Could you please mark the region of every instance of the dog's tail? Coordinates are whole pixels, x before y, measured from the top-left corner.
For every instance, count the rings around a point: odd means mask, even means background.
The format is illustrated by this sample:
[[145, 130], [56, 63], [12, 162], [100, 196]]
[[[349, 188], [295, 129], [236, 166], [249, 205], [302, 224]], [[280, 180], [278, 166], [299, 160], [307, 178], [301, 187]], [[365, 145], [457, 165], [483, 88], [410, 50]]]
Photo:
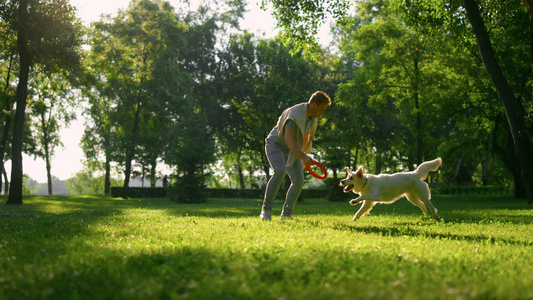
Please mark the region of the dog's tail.
[[421, 180], [425, 180], [426, 179], [429, 172], [438, 170], [442, 163], [442, 159], [440, 157], [434, 160], [425, 162], [419, 165], [415, 172]]

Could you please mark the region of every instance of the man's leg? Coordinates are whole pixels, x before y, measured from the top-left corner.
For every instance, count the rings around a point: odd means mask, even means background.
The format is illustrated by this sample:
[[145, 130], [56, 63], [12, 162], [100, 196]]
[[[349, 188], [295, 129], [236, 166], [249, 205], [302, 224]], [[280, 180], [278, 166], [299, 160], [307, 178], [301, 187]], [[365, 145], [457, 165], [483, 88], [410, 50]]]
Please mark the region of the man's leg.
[[283, 208], [282, 214], [282, 218], [291, 218], [294, 207], [301, 193], [304, 184], [303, 165], [302, 161], [300, 159], [296, 159], [296, 160], [292, 167], [287, 170], [287, 174], [288, 173], [291, 180], [291, 184], [287, 192], [286, 199]]
[[273, 168], [274, 172], [272, 176], [269, 180], [266, 187], [264, 199], [262, 208], [261, 217], [264, 220], [269, 220], [271, 215], [272, 208], [274, 204], [277, 195], [285, 177], [286, 171], [285, 165], [286, 165], [284, 152], [276, 143], [267, 143], [265, 147], [267, 156], [271, 167]]

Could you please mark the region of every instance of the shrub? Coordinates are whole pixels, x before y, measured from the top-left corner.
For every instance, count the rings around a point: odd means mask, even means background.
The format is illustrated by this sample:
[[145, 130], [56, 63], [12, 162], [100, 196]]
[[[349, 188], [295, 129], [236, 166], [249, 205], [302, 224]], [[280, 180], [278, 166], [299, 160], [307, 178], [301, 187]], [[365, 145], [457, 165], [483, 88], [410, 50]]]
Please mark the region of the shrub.
[[208, 194], [206, 189], [204, 185], [204, 175], [190, 175], [188, 176], [181, 176], [176, 178], [176, 179], [168, 189], [168, 193], [170, 197], [170, 200], [179, 203], [203, 203], [207, 201]]
[[326, 180], [325, 178], [326, 192], [326, 197], [328, 201], [343, 202], [349, 200], [354, 195], [351, 193], [344, 193], [343, 189], [339, 186], [339, 179], [335, 178], [327, 178]]
[[[134, 198], [163, 198], [167, 196], [167, 192], [166, 188], [160, 187], [128, 187], [128, 196]], [[122, 197], [122, 191], [123, 187], [111, 187], [111, 196], [115, 198]]]
[[431, 184], [430, 187], [432, 194], [437, 195], [495, 195], [508, 194], [512, 192], [511, 189], [504, 186], [467, 186], [445, 185], [435, 185]]

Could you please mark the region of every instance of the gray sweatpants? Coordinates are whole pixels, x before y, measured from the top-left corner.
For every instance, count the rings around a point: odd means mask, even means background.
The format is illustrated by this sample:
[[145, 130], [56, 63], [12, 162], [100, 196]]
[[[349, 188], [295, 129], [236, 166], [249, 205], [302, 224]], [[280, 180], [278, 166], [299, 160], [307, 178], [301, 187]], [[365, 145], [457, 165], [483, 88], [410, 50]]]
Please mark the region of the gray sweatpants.
[[287, 192], [285, 201], [281, 215], [284, 216], [291, 216], [294, 207], [299, 197], [304, 184], [303, 165], [302, 161], [300, 159], [296, 159], [295, 163], [288, 169], [286, 169], [286, 161], [289, 155], [290, 151], [289, 149], [280, 147], [276, 142], [270, 142], [267, 140], [265, 148], [266, 154], [270, 164], [274, 171], [273, 175], [269, 180], [266, 189], [262, 209], [264, 211], [271, 211], [277, 195], [285, 177], [285, 174], [289, 174], [291, 184]]

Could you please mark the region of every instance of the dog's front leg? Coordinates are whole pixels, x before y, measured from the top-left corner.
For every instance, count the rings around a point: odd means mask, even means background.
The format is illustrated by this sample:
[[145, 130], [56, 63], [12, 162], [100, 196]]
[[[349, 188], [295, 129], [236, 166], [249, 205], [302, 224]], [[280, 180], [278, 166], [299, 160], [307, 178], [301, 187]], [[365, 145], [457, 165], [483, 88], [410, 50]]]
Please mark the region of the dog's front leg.
[[354, 216], [352, 220], [353, 221], [355, 221], [364, 215], [368, 214], [368, 212], [372, 209], [376, 202], [370, 201], [363, 201], [361, 208], [360, 208]]
[[364, 200], [362, 200], [362, 196], [359, 197], [355, 199], [353, 199], [349, 202], [350, 204], [351, 205], [355, 205], [359, 204], [359, 203]]
[[355, 199], [353, 199], [349, 202], [351, 205], [355, 205], [359, 204], [359, 202], [367, 200], [370, 200], [377, 201], [378, 197], [379, 196], [374, 194], [370, 194], [368, 195], [362, 195]]

